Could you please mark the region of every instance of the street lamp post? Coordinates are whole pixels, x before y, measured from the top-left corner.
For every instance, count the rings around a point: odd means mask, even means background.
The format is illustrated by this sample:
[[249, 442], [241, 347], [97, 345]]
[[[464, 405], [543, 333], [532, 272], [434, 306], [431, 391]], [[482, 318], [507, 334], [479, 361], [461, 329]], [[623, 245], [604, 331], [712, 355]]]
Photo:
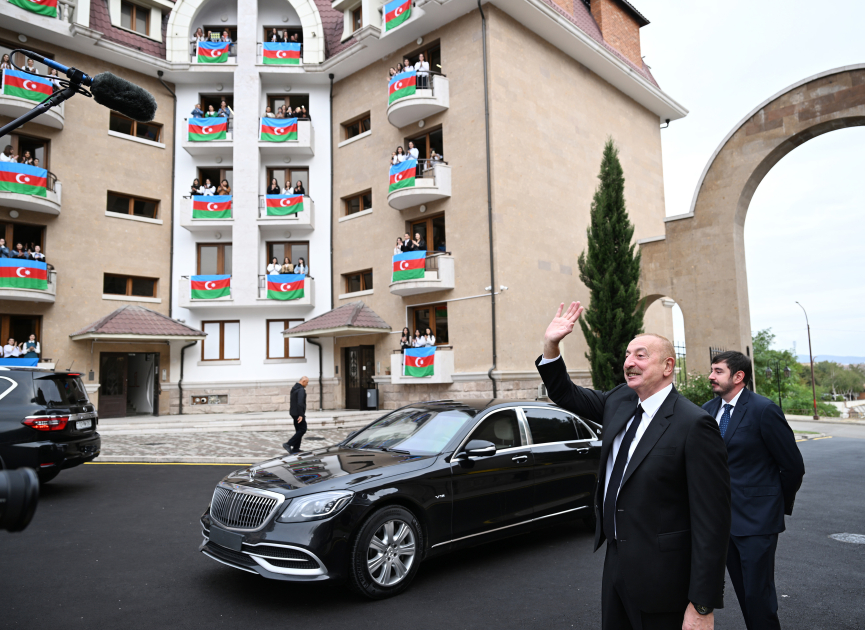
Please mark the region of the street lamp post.
[[796, 300], [796, 304], [800, 306], [805, 314], [807, 331], [808, 335], [809, 352], [812, 385], [813, 407], [813, 419], [818, 420], [819, 418], [817, 413], [816, 396], [816, 389], [814, 375], [814, 366], [812, 349], [811, 345], [810, 326], [807, 313], [802, 305]]

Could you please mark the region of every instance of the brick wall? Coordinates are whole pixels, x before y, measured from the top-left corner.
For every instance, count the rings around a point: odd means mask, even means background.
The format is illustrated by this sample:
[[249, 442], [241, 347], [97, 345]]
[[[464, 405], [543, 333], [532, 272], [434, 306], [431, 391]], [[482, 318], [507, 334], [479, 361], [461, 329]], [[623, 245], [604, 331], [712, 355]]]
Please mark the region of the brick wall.
[[599, 27], [605, 41], [638, 66], [642, 66], [640, 42], [639, 25], [627, 10], [616, 0], [591, 0], [591, 13]]

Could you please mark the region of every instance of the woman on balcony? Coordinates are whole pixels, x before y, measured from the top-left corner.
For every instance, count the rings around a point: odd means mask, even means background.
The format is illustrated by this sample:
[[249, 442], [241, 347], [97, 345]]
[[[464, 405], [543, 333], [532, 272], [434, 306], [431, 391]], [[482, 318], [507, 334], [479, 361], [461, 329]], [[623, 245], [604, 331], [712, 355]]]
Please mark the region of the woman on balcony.
[[41, 251], [41, 247], [38, 245], [34, 245], [33, 250], [30, 254], [31, 259], [41, 262], [45, 262], [45, 256]]
[[412, 347], [416, 348], [425, 347], [427, 346], [425, 337], [421, 334], [419, 330], [416, 330], [414, 337], [412, 341]]
[[195, 118], [202, 118], [206, 116], [199, 103], [198, 102], [195, 106], [191, 113], [191, 116]]
[[220, 195], [231, 196], [231, 188], [227, 179], [223, 179], [216, 191], [216, 195]]
[[267, 275], [280, 275], [282, 267], [278, 262], [278, 258], [274, 256], [271, 262], [267, 267]]
[[233, 114], [233, 111], [226, 101], [222, 99], [217, 115], [220, 117], [230, 118]]
[[297, 263], [294, 268], [294, 273], [296, 274], [309, 275], [309, 269], [306, 264], [304, 258], [299, 257]]
[[221, 42], [226, 42], [231, 43], [232, 41], [231, 36], [228, 30], [224, 30], [220, 39]]
[[281, 194], [281, 190], [279, 186], [276, 178], [272, 178], [269, 186], [267, 190], [267, 195], [277, 195]]
[[204, 117], [218, 117], [218, 114], [213, 105], [209, 105], [208, 108], [207, 112], [205, 113]]
[[306, 194], [305, 189], [301, 181], [299, 180], [298, 180], [291, 194], [298, 195], [304, 195]]
[[203, 30], [200, 26], [196, 31], [194, 35], [192, 36], [191, 41], [193, 44], [197, 44], [199, 42], [206, 41], [206, 37]]
[[397, 237], [395, 246], [394, 251], [394, 255], [397, 255], [403, 252], [403, 242], [402, 238], [398, 237]]
[[199, 179], [195, 178], [192, 183], [190, 190], [190, 195], [194, 196], [201, 195], [201, 184]]
[[201, 189], [201, 194], [207, 196], [211, 196], [215, 195], [216, 189], [212, 184], [209, 178], [205, 180], [205, 184]]
[[41, 353], [41, 348], [39, 343], [36, 339], [36, 334], [31, 334], [28, 341], [23, 343], [22, 350], [22, 358], [32, 359], [34, 358], [38, 358]]
[[407, 155], [404, 150], [402, 146], [398, 146], [395, 151], [392, 155], [391, 163], [394, 165], [404, 162], [407, 158]]
[[294, 273], [294, 266], [289, 256], [284, 257], [284, 262], [281, 269], [281, 274], [290, 274]]
[[10, 54], [3, 54], [2, 59], [0, 62], [0, 71], [5, 70], [12, 70], [14, 69], [11, 63]]
[[280, 37], [278, 33], [276, 28], [272, 28], [271, 32], [269, 36], [269, 42], [272, 43], [276, 43], [280, 42]]
[[436, 345], [436, 339], [429, 327], [426, 327], [425, 332], [424, 338], [427, 347], [431, 347]]

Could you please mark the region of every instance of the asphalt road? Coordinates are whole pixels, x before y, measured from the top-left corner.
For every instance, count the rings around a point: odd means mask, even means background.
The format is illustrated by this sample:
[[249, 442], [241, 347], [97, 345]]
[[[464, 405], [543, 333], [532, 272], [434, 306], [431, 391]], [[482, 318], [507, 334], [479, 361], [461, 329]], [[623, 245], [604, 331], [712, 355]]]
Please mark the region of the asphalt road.
[[[223, 566], [196, 552], [200, 541], [198, 519], [215, 484], [231, 467], [175, 465], [104, 465], [86, 465], [64, 473], [44, 488], [42, 500], [30, 528], [19, 534], [0, 533], [0, 628], [229, 628], [380, 629], [384, 627], [423, 629], [559, 629], [599, 627], [602, 552], [591, 554], [591, 536], [574, 527], [559, 526], [425, 562], [411, 589], [400, 597], [380, 602], [364, 601], [336, 584], [300, 585], [271, 581]], [[846, 544], [827, 538], [831, 533], [865, 533], [865, 440], [834, 438], [799, 443], [808, 471], [787, 531], [780, 539], [776, 572], [782, 624], [785, 629], [861, 630], [865, 624], [865, 545]], [[728, 578], [727, 607], [716, 614], [717, 629], [745, 629]]]

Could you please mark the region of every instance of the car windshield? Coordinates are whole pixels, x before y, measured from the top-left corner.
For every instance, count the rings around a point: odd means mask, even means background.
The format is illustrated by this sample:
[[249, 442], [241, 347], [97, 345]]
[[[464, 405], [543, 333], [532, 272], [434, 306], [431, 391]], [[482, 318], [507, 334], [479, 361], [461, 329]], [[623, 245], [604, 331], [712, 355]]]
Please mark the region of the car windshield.
[[33, 402], [49, 408], [61, 408], [90, 403], [84, 386], [79, 376], [56, 375], [48, 377], [38, 378], [34, 380], [36, 395]]
[[408, 407], [398, 410], [384, 417], [346, 441], [345, 446], [349, 448], [362, 449], [375, 449], [403, 451], [419, 455], [439, 454], [447, 444], [472, 415], [465, 411], [450, 409], [440, 411]]

